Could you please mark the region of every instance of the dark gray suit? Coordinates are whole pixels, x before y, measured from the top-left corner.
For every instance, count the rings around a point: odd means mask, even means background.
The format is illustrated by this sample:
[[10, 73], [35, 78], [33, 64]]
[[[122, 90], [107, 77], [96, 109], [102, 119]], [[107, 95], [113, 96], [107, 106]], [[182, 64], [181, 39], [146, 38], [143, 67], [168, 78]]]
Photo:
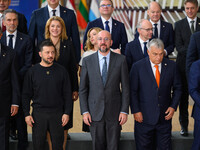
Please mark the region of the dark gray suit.
[[[118, 143], [120, 135], [120, 130], [121, 128], [119, 124], [119, 115], [121, 111], [128, 114], [129, 108], [129, 83], [128, 70], [126, 60], [124, 56], [111, 52], [110, 53], [110, 60], [108, 69], [107, 78], [105, 86], [103, 84], [102, 78], [101, 76], [99, 63], [98, 52], [83, 59], [83, 63], [81, 72], [79, 93], [80, 101], [81, 113], [88, 112], [91, 114], [92, 122], [90, 128], [91, 133], [93, 142], [93, 150], [99, 150], [106, 149], [105, 144], [107, 144], [107, 150], [118, 150]], [[105, 125], [102, 131], [100, 126], [98, 126], [98, 122], [100, 125], [103, 120]], [[97, 136], [104, 137], [103, 139], [99, 140]], [[103, 135], [106, 131], [107, 137]], [[96, 125], [99, 127], [95, 128], [95, 126]], [[104, 147], [101, 146], [104, 144]]]
[[[176, 63], [181, 76], [182, 87], [182, 91], [183, 91], [181, 96], [179, 108], [180, 112], [179, 119], [181, 126], [184, 131], [187, 131], [188, 125], [188, 97], [189, 99], [188, 86], [186, 76], [186, 56], [190, 39], [192, 33], [191, 32], [187, 17], [183, 19], [176, 22], [175, 25], [175, 43], [176, 49], [178, 52]], [[198, 17], [196, 23], [196, 28], [195, 32], [200, 31], [200, 20]]]

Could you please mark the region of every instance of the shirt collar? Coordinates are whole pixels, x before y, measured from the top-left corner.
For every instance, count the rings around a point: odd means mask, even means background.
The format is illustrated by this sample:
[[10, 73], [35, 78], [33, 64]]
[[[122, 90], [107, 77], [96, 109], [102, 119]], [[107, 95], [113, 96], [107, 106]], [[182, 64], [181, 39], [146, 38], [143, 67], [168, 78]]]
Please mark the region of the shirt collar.
[[150, 23], [151, 21], [152, 25], [157, 24], [157, 26], [160, 26], [161, 21], [160, 20], [156, 23], [154, 23], [150, 18]]
[[60, 6], [59, 4], [55, 9], [52, 9], [48, 4], [48, 9], [50, 14], [52, 11], [53, 10], [57, 10], [55, 11], [59, 12]]
[[192, 19], [188, 17], [187, 18], [189, 24], [191, 23], [189, 22], [193, 20], [194, 22], [195, 23], [197, 19], [197, 17], [193, 18], [195, 19]]
[[[152, 63], [152, 62], [149, 58], [151, 65], [151, 67], [154, 68], [156, 64]], [[159, 68], [161, 67], [161, 63], [159, 64], [157, 64]]]
[[110, 50], [109, 53], [105, 56], [103, 56], [99, 51], [98, 49], [98, 53], [99, 61], [100, 61], [104, 58], [102, 57], [106, 57], [106, 60], [109, 60], [110, 58]]
[[104, 25], [105, 21], [109, 21], [110, 24], [112, 22], [112, 18], [111, 16], [108, 20], [104, 19], [101, 15], [101, 18]]
[[14, 35], [15, 38], [17, 34], [17, 29], [15, 32], [11, 33], [9, 33], [6, 29], [6, 35], [8, 38], [8, 35], [12, 34], [10, 35]]
[[144, 42], [147, 42], [148, 44], [149, 40], [145, 41], [143, 41], [140, 37], [139, 35], [139, 37], [139, 41], [142, 45]]

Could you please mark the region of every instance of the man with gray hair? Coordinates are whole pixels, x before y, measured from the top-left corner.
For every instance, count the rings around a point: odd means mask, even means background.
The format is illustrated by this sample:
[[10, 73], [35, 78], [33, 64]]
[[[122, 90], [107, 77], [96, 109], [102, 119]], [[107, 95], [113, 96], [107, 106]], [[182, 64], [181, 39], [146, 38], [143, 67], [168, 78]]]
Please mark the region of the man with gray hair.
[[[130, 99], [131, 111], [135, 120], [135, 134], [136, 146], [137, 150], [149, 150], [162, 149], [166, 150], [171, 149], [171, 122], [174, 112], [178, 105], [181, 94], [181, 84], [178, 72], [177, 71], [175, 62], [164, 58], [164, 46], [163, 42], [159, 39], [152, 39], [148, 45], [148, 53], [149, 57], [147, 57], [137, 62], [132, 66], [130, 74], [130, 87], [131, 101]], [[172, 94], [170, 93], [172, 89]]]
[[139, 38], [135, 38], [134, 40], [130, 42], [126, 45], [125, 54], [126, 57], [129, 70], [130, 71], [132, 64], [145, 57], [148, 56], [147, 51], [147, 45], [152, 37], [153, 29], [152, 24], [146, 19], [142, 19], [138, 22], [137, 29], [137, 30], [139, 34]]

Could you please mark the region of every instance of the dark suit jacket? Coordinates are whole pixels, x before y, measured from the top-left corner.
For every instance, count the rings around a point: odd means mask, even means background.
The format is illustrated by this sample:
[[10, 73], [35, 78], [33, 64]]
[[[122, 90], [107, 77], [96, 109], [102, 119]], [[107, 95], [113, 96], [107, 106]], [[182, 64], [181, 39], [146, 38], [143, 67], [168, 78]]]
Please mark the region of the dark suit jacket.
[[77, 71], [75, 55], [74, 50], [73, 43], [69, 40], [65, 40], [60, 43], [60, 55], [57, 62], [58, 63], [65, 67], [69, 74], [70, 79], [71, 83], [71, 87], [73, 93], [73, 91], [78, 91], [78, 82]]
[[[110, 59], [106, 83], [104, 87], [100, 71], [99, 61], [98, 56], [98, 52], [84, 58], [83, 61], [80, 80], [80, 84], [79, 93], [81, 113], [89, 112], [91, 116], [93, 121], [100, 121], [104, 115], [108, 120], [114, 121], [118, 121], [120, 112], [124, 112], [128, 114], [129, 104], [129, 85], [128, 70], [125, 57], [116, 53], [110, 52]], [[120, 88], [120, 84], [121, 86], [123, 88]]]
[[[112, 32], [111, 32], [113, 43], [111, 47], [112, 48], [114, 49], [121, 48], [121, 53], [124, 54], [125, 54], [125, 47], [128, 41], [127, 38], [126, 30], [125, 29], [124, 24], [114, 19], [112, 19]], [[104, 30], [104, 26], [102, 22], [101, 18], [99, 18], [95, 20], [88, 23], [87, 27], [85, 31], [83, 42], [83, 46], [85, 46], [85, 43], [87, 39], [87, 34], [88, 30], [94, 27], [98, 27]]]
[[20, 95], [20, 88], [19, 83], [17, 62], [15, 52], [10, 48], [1, 44], [0, 46], [1, 50], [0, 57], [0, 96], [0, 117], [10, 116], [10, 112], [11, 104], [14, 104], [19, 105]]
[[[45, 27], [46, 23], [49, 18], [49, 13], [47, 5], [46, 7], [33, 11], [30, 22], [29, 30], [29, 34], [32, 39], [33, 43], [35, 43], [35, 39], [37, 39], [37, 44], [36, 46], [42, 42], [44, 39], [45, 41]], [[80, 59], [80, 40], [78, 28], [76, 20], [76, 17], [73, 11], [74, 10], [71, 10], [62, 6], [60, 6], [60, 17], [64, 20], [66, 28], [68, 38], [72, 41], [75, 48], [76, 60], [77, 64], [78, 63]], [[34, 52], [35, 50], [34, 56], [35, 54], [38, 58], [38, 50], [35, 49]], [[38, 62], [33, 62], [36, 63]]]
[[[171, 23], [167, 23], [167, 22], [161, 20], [160, 33], [160, 38], [163, 42], [164, 44], [164, 48], [167, 52], [167, 55], [170, 55], [174, 50], [174, 34], [173, 27]], [[139, 34], [136, 30], [135, 38], [138, 38], [139, 36]], [[152, 39], [155, 38], [153, 35]]]
[[[132, 113], [142, 112], [143, 116], [143, 122], [150, 125], [154, 125], [159, 122], [158, 121], [160, 118], [160, 121], [165, 121], [165, 112], [169, 106], [176, 110], [178, 104], [180, 99], [181, 93], [181, 82], [176, 67], [175, 62], [172, 61], [165, 58], [163, 58], [161, 69], [160, 84], [159, 89], [158, 87], [151, 66], [150, 62], [149, 57], [147, 57], [133, 64], [130, 74], [131, 96], [131, 109]], [[173, 92], [172, 96], [171, 94], [171, 89]]]
[[126, 44], [125, 54], [128, 66], [129, 71], [131, 70], [132, 64], [133, 64], [138, 61], [142, 59], [143, 58], [145, 58], [144, 54], [142, 50], [141, 44], [140, 43], [139, 38], [135, 38], [134, 40]]
[[[32, 63], [33, 46], [32, 43], [31, 38], [29, 36], [18, 31], [17, 32], [16, 42], [14, 48], [14, 49], [16, 52], [18, 60], [19, 69], [19, 73], [21, 80], [22, 81], [27, 70], [31, 67]], [[1, 37], [1, 42], [2, 44], [7, 45], [6, 32], [4, 32], [2, 38]]]
[[189, 46], [188, 44], [188, 49], [186, 57], [186, 70], [187, 76], [188, 76], [190, 68], [193, 62], [199, 59], [200, 59], [200, 32], [197, 32], [193, 34], [192, 35], [190, 39]]
[[20, 13], [18, 13], [18, 25], [17, 30], [25, 34], [28, 34], [27, 27], [27, 21], [24, 15]]
[[189, 92], [195, 103], [194, 104], [192, 113], [192, 117], [194, 117], [194, 119], [200, 120], [200, 90], [199, 92], [200, 86], [200, 60], [199, 60], [195, 62], [191, 65], [189, 76], [189, 80], [188, 82], [189, 88]]
[[[190, 39], [191, 35], [190, 25], [189, 24], [187, 18], [183, 18], [185, 19], [180, 20], [175, 23], [175, 43], [176, 49], [178, 52], [178, 53], [177, 57], [176, 62], [178, 66], [181, 70], [183, 72], [185, 72], [186, 68], [186, 56]], [[200, 20], [198, 17], [197, 19], [196, 26], [196, 31], [194, 32], [200, 31]]]

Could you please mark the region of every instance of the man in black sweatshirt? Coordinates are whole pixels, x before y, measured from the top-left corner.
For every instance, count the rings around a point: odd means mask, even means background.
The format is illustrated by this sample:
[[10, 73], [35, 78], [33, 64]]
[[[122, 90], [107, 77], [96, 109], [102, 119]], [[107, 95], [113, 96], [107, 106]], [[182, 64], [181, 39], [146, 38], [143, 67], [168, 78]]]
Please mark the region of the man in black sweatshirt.
[[[72, 109], [71, 89], [70, 84], [69, 77], [67, 71], [60, 65], [54, 62], [54, 60], [56, 53], [54, 45], [50, 41], [46, 40], [40, 44], [40, 50], [39, 54], [41, 58], [41, 62], [30, 68], [26, 75], [24, 80], [23, 91], [22, 96], [23, 108], [25, 115], [25, 120], [27, 125], [31, 126], [33, 131], [32, 135], [33, 143], [34, 150], [38, 150], [45, 149], [46, 135], [47, 131], [51, 132], [50, 133], [52, 142], [52, 146], [54, 150], [62, 150], [64, 132], [63, 128], [67, 123], [69, 119], [69, 115]], [[32, 100], [33, 112], [31, 116], [29, 112], [30, 110], [30, 100]]]

